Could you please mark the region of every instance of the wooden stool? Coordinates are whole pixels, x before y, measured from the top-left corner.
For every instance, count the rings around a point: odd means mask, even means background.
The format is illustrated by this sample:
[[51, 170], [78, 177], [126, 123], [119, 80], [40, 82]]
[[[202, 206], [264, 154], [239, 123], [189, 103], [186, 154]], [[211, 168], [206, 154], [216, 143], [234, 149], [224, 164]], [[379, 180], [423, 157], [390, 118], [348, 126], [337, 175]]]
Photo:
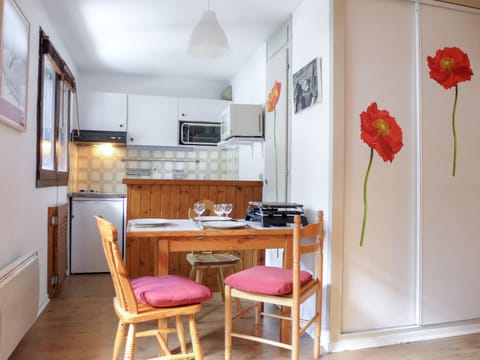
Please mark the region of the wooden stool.
[[[229, 269], [230, 273], [234, 273], [234, 266], [240, 262], [240, 258], [234, 255], [226, 253], [200, 252], [202, 253], [190, 253], [185, 257], [192, 267], [190, 274], [190, 278], [195, 280], [198, 283], [202, 283], [204, 273], [210, 269], [216, 269], [216, 275], [218, 287], [222, 297], [222, 300], [225, 301], [224, 282], [224, 269]], [[235, 299], [236, 306], [238, 311], [241, 309], [239, 299]]]

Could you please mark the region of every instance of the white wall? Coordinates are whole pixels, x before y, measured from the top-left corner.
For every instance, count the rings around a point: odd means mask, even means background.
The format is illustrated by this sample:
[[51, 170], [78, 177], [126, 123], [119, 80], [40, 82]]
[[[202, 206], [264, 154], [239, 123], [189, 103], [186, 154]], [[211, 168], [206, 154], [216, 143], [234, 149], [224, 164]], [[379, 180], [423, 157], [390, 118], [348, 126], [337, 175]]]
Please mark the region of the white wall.
[[323, 0], [305, 0], [299, 8], [293, 13], [292, 24], [292, 75], [316, 57], [322, 58], [322, 76], [321, 85], [323, 89], [323, 96], [321, 102], [310, 107], [303, 111], [293, 115], [292, 126], [292, 137], [291, 200], [304, 204], [310, 219], [315, 219], [314, 212], [321, 209], [325, 210], [328, 219], [331, 150], [330, 137], [331, 120], [330, 89], [331, 84], [330, 71], [330, 8], [329, 1]]
[[0, 124], [0, 144], [2, 176], [0, 176], [0, 226], [1, 230], [0, 247], [0, 268], [33, 249], [38, 249], [40, 257], [39, 262], [40, 284], [39, 305], [40, 309], [44, 307], [48, 301], [47, 290], [47, 207], [67, 202], [66, 187], [60, 187], [36, 188], [36, 131], [38, 59], [39, 27], [41, 26], [50, 38], [57, 50], [75, 73], [75, 68], [57, 35], [57, 31], [51, 27], [43, 11], [36, 0], [17, 0], [18, 5], [30, 23], [30, 36], [29, 71], [26, 128], [26, 132], [21, 132]]
[[249, 59], [239, 70], [231, 80], [230, 83], [232, 86], [232, 99], [234, 103], [255, 104], [265, 104], [265, 81], [266, 47], [265, 42]]
[[[297, 114], [293, 114], [291, 127], [292, 131], [291, 138], [292, 149], [291, 154], [291, 200], [304, 205], [309, 221], [316, 221], [316, 211], [324, 210], [327, 250], [328, 254], [328, 237], [331, 215], [330, 206], [331, 160], [331, 104], [330, 90], [331, 86], [330, 21], [330, 2], [326, 0], [306, 0], [294, 11], [292, 19], [292, 75], [316, 57], [322, 58], [322, 79], [320, 83], [323, 90], [323, 94], [321, 102], [310, 107]], [[322, 346], [326, 346], [328, 317], [324, 315], [323, 320]], [[325, 256], [324, 293], [328, 294], [328, 256]], [[314, 305], [313, 301], [301, 310], [309, 313]], [[301, 264], [313, 272], [314, 264]]]
[[220, 99], [222, 91], [228, 86], [228, 81], [200, 80], [194, 80], [182, 78], [178, 78], [154, 76], [145, 76], [121, 74], [81, 72], [78, 81], [79, 92], [85, 91], [110, 92], [156, 95], [180, 97], [191, 97]]
[[[266, 58], [266, 49], [264, 43], [250, 58], [235, 75], [231, 80], [232, 90], [232, 99], [234, 103], [253, 104], [265, 104]], [[246, 180], [259, 180], [263, 175], [263, 143], [253, 143], [249, 145], [239, 145], [239, 179]]]

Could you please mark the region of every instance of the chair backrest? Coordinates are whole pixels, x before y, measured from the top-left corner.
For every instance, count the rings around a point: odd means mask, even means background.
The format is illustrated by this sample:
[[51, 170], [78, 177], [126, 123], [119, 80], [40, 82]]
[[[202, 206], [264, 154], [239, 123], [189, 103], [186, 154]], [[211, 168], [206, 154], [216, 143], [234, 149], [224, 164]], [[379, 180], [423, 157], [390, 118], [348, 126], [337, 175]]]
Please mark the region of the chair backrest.
[[102, 217], [100, 216], [95, 216], [103, 247], [115, 290], [116, 296], [121, 307], [126, 311], [133, 313], [138, 313], [138, 308], [137, 303], [129, 278], [128, 273], [124, 264], [117, 240], [118, 238], [117, 231], [114, 225]]
[[[215, 214], [213, 208], [214, 210], [214, 202], [211, 200], [205, 199], [203, 200], [199, 200], [196, 202], [204, 203], [205, 205], [205, 212], [202, 214], [203, 216], [208, 215], [213, 215]], [[190, 219], [197, 216], [193, 208], [189, 208], [188, 212], [188, 216]]]
[[[294, 283], [293, 294], [294, 298], [297, 298], [300, 290], [300, 276], [301, 266], [300, 259], [303, 254], [312, 253], [316, 252], [316, 264], [314, 277], [320, 282], [322, 281], [323, 259], [324, 230], [323, 211], [318, 211], [317, 216], [317, 222], [302, 227], [300, 215], [295, 215], [294, 220], [293, 243], [293, 261], [292, 265], [293, 273], [293, 285]], [[316, 241], [306, 244], [302, 244], [302, 239], [313, 239]]]

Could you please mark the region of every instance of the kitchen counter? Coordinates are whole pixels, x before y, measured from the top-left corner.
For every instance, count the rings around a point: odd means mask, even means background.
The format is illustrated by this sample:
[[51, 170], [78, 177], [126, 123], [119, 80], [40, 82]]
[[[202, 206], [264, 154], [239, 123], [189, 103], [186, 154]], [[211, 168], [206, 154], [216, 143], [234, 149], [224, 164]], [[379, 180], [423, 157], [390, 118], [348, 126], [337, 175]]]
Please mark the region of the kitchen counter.
[[163, 179], [125, 178], [121, 183], [128, 185], [159, 185], [164, 184], [168, 185], [172, 184], [191, 185], [214, 185], [218, 186], [223, 185], [230, 185], [238, 183], [244, 186], [263, 186], [263, 182], [254, 180], [207, 180], [185, 179]]
[[82, 198], [107, 198], [105, 199], [114, 198], [126, 198], [126, 194], [124, 193], [110, 193], [94, 192], [86, 191], [84, 192], [76, 192], [69, 194], [69, 197]]

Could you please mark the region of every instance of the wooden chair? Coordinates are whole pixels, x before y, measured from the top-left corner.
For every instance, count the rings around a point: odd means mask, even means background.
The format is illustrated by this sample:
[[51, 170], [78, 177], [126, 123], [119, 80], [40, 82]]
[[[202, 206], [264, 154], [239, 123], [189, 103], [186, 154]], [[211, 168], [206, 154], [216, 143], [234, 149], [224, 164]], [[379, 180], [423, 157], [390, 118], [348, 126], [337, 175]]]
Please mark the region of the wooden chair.
[[[289, 269], [266, 266], [258, 266], [235, 273], [225, 279], [225, 360], [232, 360], [232, 337], [240, 338], [291, 350], [291, 360], [299, 360], [300, 337], [310, 325], [315, 325], [314, 342], [314, 359], [318, 359], [320, 354], [321, 310], [322, 303], [323, 231], [323, 211], [318, 211], [318, 223], [308, 225], [302, 228], [300, 216], [296, 215], [294, 221], [293, 244], [293, 268]], [[279, 341], [261, 337], [261, 326], [260, 321], [261, 315], [268, 316], [291, 322], [291, 344], [286, 344]], [[233, 323], [254, 308], [255, 312], [255, 335], [233, 331]], [[300, 259], [303, 254], [316, 252], [316, 274], [314, 275], [300, 269]], [[314, 315], [309, 319], [300, 319], [300, 305], [316, 294], [316, 307]], [[232, 316], [231, 297], [252, 301], [253, 304]], [[265, 302], [290, 309], [279, 314], [273, 314], [262, 311], [262, 306]], [[302, 239], [315, 238], [314, 243], [302, 244]]]
[[[226, 253], [205, 252], [197, 253], [194, 252], [187, 254], [186, 259], [191, 266], [190, 279], [195, 279], [198, 283], [202, 283], [204, 275], [210, 269], [215, 269], [218, 288], [221, 294], [223, 301], [224, 299], [224, 282], [225, 270], [233, 274], [235, 265], [240, 262], [240, 258], [232, 254]], [[205, 215], [215, 215], [213, 210], [214, 202], [210, 200], [201, 200], [197, 201], [205, 203]], [[192, 219], [192, 214], [196, 214], [193, 209], [189, 209], [189, 218]]]
[[[122, 259], [120, 250], [117, 241], [117, 232], [114, 225], [100, 216], [96, 216], [96, 220], [116, 294], [113, 303], [114, 309], [119, 319], [115, 340], [112, 359], [118, 359], [121, 347], [125, 339], [125, 334], [128, 327], [124, 359], [134, 359], [136, 337], [155, 336], [159, 343], [159, 351], [165, 355], [154, 359], [203, 359], [203, 355], [196, 324], [195, 316], [201, 309], [201, 302], [211, 299], [211, 291], [206, 287], [182, 276], [170, 275], [155, 277], [142, 277], [130, 280]], [[172, 354], [168, 347], [168, 334], [176, 333], [179, 341], [181, 354]], [[184, 330], [183, 316], [188, 318], [192, 348], [193, 352], [187, 353], [187, 349]], [[137, 324], [155, 320], [158, 326], [152, 329], [137, 332]], [[175, 318], [175, 327], [169, 328], [167, 322], [169, 318]]]

